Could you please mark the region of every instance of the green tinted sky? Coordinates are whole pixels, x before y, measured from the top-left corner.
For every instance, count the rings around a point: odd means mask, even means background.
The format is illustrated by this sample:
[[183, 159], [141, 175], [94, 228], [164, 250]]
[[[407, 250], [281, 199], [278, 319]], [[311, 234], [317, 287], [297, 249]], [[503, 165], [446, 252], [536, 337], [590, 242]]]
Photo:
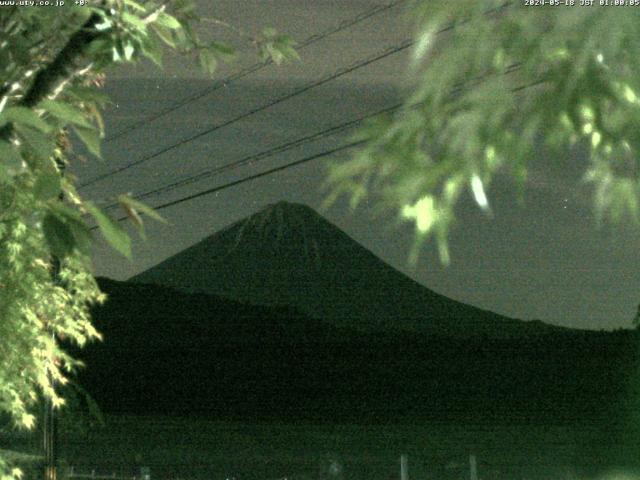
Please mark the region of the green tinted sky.
[[[589, 191], [578, 180], [584, 161], [579, 152], [567, 153], [566, 158], [546, 158], [543, 152], [535, 152], [524, 205], [518, 205], [510, 182], [496, 182], [488, 192], [495, 216], [492, 220], [481, 214], [468, 195], [461, 204], [451, 238], [452, 264], [447, 268], [440, 265], [434, 246], [426, 246], [417, 268], [410, 269], [406, 262], [412, 238], [412, 226], [398, 224], [393, 213], [376, 213], [370, 204], [351, 214], [343, 201], [322, 214], [380, 257], [428, 287], [451, 298], [511, 316], [583, 328], [629, 327], [639, 300], [638, 232], [627, 226], [597, 231], [591, 210]], [[107, 89], [114, 102], [105, 115], [109, 136], [213, 85], [221, 88], [104, 145], [105, 163], [92, 161], [72, 167], [80, 183], [153, 154], [203, 130], [210, 129], [285, 96], [339, 70], [402, 43], [412, 31], [402, 16], [402, 6], [375, 11], [377, 3], [361, 1], [327, 1], [237, 2], [226, 0], [219, 2], [200, 2], [206, 16], [221, 18], [251, 33], [266, 25], [291, 33], [299, 42], [362, 14], [371, 16], [302, 49], [302, 63], [279, 67], [270, 66], [225, 84], [215, 83], [256, 62], [247, 46], [212, 24], [210, 35], [229, 39], [245, 53], [236, 65], [222, 68], [214, 80], [207, 80], [190, 61], [169, 57], [165, 73], [145, 64], [138, 69], [122, 68], [108, 79]], [[81, 190], [88, 198], [99, 199], [123, 192], [142, 193], [191, 175], [215, 168], [397, 103], [403, 89], [406, 50], [344, 75], [191, 141]], [[99, 245], [95, 251], [96, 274], [126, 279], [267, 204], [282, 200], [301, 202], [318, 209], [323, 197], [323, 159], [163, 210], [171, 226], [150, 225], [147, 243], [136, 242], [134, 262], [128, 262]], [[337, 134], [175, 190], [150, 197], [148, 203], [155, 205], [334, 148], [346, 137]]]

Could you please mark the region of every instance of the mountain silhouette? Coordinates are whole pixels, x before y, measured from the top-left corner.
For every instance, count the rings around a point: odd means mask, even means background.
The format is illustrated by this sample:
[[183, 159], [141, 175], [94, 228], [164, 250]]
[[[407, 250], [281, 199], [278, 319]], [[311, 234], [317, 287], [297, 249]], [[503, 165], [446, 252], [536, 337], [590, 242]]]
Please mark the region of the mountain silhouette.
[[526, 322], [510, 318], [455, 301], [424, 287], [387, 264], [309, 207], [298, 203], [279, 202], [235, 223], [149, 269], [131, 278], [132, 282], [157, 284], [189, 291], [220, 295], [251, 304], [292, 306], [312, 317], [326, 320], [337, 326], [344, 326], [364, 331], [382, 331], [397, 330], [460, 337], [476, 336], [499, 337], [525, 336], [550, 333], [561, 329], [541, 322]]
[[632, 332], [593, 332], [568, 329], [546, 335], [512, 338], [461, 338], [395, 330], [383, 332], [363, 332], [311, 318], [290, 307], [254, 306], [208, 294], [183, 292], [169, 287], [99, 279], [99, 286], [108, 295], [105, 304], [92, 307], [92, 318], [105, 339], [78, 350], [70, 347], [71, 353], [86, 363], [77, 379], [107, 413], [178, 415], [201, 415], [222, 419], [290, 420], [383, 422], [424, 420], [491, 422], [534, 422], [613, 421], [628, 401], [629, 376], [637, 362], [637, 336]]

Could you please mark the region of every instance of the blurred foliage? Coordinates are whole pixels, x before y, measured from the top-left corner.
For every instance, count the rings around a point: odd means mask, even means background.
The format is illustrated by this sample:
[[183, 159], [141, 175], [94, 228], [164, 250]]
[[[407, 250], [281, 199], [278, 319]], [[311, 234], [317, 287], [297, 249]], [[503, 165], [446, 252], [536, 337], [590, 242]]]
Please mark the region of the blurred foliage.
[[568, 7], [528, 6], [521, 2], [463, 0], [456, 2], [413, 0], [409, 11], [416, 24], [415, 39], [408, 72], [410, 88], [402, 109], [391, 115], [375, 119], [357, 133], [357, 140], [368, 140], [348, 161], [331, 164], [328, 177], [330, 201], [343, 194], [350, 196], [353, 208], [371, 193], [379, 194], [378, 204], [396, 211], [401, 218], [416, 223], [416, 247], [410, 259], [415, 260], [419, 244], [431, 235], [435, 236], [442, 261], [448, 263], [447, 237], [455, 218], [454, 211], [461, 194], [467, 189], [483, 211], [490, 213], [489, 187], [497, 174], [508, 174], [523, 192], [529, 165], [535, 158], [534, 147], [542, 138], [545, 147], [562, 162], [571, 146], [578, 143], [588, 151], [583, 180], [592, 185], [596, 220], [618, 222], [629, 219], [638, 222], [639, 177], [637, 153], [640, 149], [640, 68], [636, 59], [640, 53], [640, 9], [631, 7]]
[[[130, 239], [123, 227], [95, 204], [84, 200], [75, 189], [73, 176], [63, 175], [66, 164], [72, 160], [69, 133], [73, 130], [91, 153], [98, 158], [104, 129], [100, 110], [109, 101], [99, 90], [109, 67], [124, 62], [134, 62], [144, 57], [161, 66], [164, 46], [194, 57], [207, 72], [214, 73], [218, 60], [227, 61], [234, 59], [234, 49], [222, 42], [202, 38], [195, 28], [201, 20], [191, 0], [137, 3], [132, 0], [104, 0], [85, 6], [67, 6], [52, 8], [3, 7], [0, 12], [0, 238], [0, 414], [8, 415], [16, 427], [34, 428], [38, 402], [47, 397], [57, 408], [65, 402], [57, 386], [68, 385], [68, 374], [80, 364], [61, 348], [60, 340], [81, 346], [101, 337], [90, 322], [89, 305], [103, 300], [92, 274], [89, 255], [93, 238], [83, 216], [88, 215], [94, 219], [106, 241], [126, 257], [131, 255]], [[251, 39], [261, 57], [278, 64], [297, 57], [292, 38], [266, 28], [260, 37]], [[160, 219], [154, 211], [122, 194], [117, 201], [143, 235], [141, 214]], [[0, 478], [4, 480], [18, 476], [9, 459], [0, 454]], [[86, 396], [84, 403], [94, 410]]]

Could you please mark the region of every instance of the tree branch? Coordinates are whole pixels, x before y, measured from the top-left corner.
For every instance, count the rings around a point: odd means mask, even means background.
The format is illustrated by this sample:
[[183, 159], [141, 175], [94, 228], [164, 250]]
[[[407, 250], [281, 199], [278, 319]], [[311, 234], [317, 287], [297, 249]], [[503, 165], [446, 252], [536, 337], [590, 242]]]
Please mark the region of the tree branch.
[[[81, 57], [86, 47], [103, 33], [94, 28], [101, 20], [100, 14], [94, 13], [89, 18], [69, 39], [65, 45], [52, 62], [40, 70], [36, 75], [32, 84], [18, 105], [23, 107], [32, 108], [56, 89], [59, 84], [64, 82], [74, 69], [76, 60]], [[8, 123], [0, 129], [0, 139], [8, 140], [13, 132], [13, 123]]]
[[50, 93], [56, 89], [56, 84], [70, 73], [70, 70], [74, 68], [75, 60], [82, 56], [84, 49], [94, 40], [102, 34], [94, 28], [102, 19], [98, 14], [94, 13], [77, 32], [71, 36], [66, 44], [53, 61], [43, 69], [39, 71], [35, 78], [33, 83], [20, 103], [21, 106], [31, 108]]

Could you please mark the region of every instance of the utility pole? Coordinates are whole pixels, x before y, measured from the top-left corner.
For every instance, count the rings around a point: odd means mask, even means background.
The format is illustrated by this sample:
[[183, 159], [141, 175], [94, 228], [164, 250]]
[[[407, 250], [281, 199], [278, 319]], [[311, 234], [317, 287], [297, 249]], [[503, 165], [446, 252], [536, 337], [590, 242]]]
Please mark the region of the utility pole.
[[[43, 442], [45, 462], [44, 473], [44, 480], [56, 480], [57, 474], [56, 470], [57, 456], [57, 420], [52, 400], [48, 397], [45, 401], [44, 409], [43, 430]], [[51, 373], [48, 373], [48, 379], [54, 388]]]
[[[58, 440], [57, 417], [51, 398], [46, 398], [44, 403], [43, 422], [43, 444], [45, 464], [44, 467], [44, 480], [57, 480], [57, 446]], [[52, 258], [52, 274], [53, 280], [56, 284], [60, 284], [60, 273], [61, 265], [60, 260], [55, 254]], [[64, 176], [65, 164], [62, 159], [56, 157], [56, 165], [60, 173], [61, 177]], [[55, 383], [50, 370], [47, 375], [48, 382], [55, 391]], [[61, 190], [59, 197], [60, 202], [64, 202], [64, 195]], [[55, 334], [51, 331], [52, 340], [55, 342]]]

